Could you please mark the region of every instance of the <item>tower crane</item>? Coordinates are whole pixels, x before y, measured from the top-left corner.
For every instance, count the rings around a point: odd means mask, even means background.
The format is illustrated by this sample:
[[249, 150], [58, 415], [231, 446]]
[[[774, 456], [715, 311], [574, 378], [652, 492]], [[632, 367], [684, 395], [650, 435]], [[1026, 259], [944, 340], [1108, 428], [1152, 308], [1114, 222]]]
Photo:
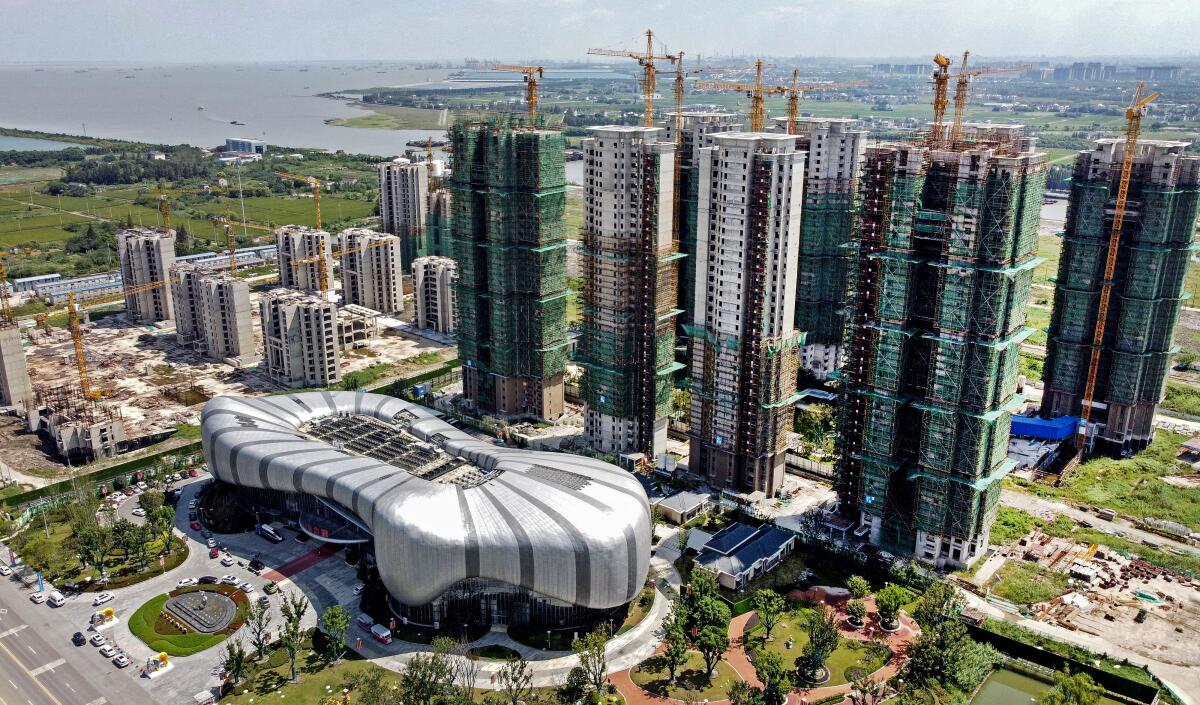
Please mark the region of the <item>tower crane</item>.
[[[317, 265], [320, 291], [323, 296], [328, 293], [328, 271], [327, 258], [323, 255], [296, 259], [292, 261], [292, 266], [297, 267], [302, 265], [316, 263]], [[377, 239], [368, 241], [358, 246], [331, 253], [330, 257], [339, 259], [346, 255], [385, 245], [394, 244], [388, 240]]]
[[15, 323], [12, 312], [8, 284], [6, 263], [7, 253], [0, 253], [0, 326], [6, 326]]
[[812, 84], [805, 86], [799, 85], [798, 74], [798, 69], [793, 69], [792, 85], [786, 89], [787, 101], [787, 133], [794, 136], [799, 132], [797, 123], [799, 110], [799, 101], [805, 91], [816, 90], [824, 90], [867, 85], [869, 81], [863, 80], [858, 80], [838, 83]]
[[635, 59], [643, 69], [642, 87], [644, 104], [644, 112], [643, 125], [647, 127], [653, 127], [654, 101], [656, 85], [657, 68], [655, 62], [660, 60], [677, 61], [678, 55], [672, 54], [655, 54], [653, 43], [654, 35], [652, 30], [647, 29], [645, 33], [646, 39], [646, 50], [641, 52], [595, 48], [588, 49], [587, 54], [592, 55], [622, 57]]
[[[1031, 64], [1022, 64], [998, 67], [990, 67], [968, 70], [968, 62], [969, 52], [964, 50], [961, 67], [957, 76], [957, 81], [954, 105], [955, 110], [950, 139], [951, 145], [961, 141], [962, 136], [964, 116], [968, 97], [970, 80], [975, 76], [1011, 73], [1031, 69]], [[944, 112], [945, 87], [943, 87], [942, 99]]]
[[1135, 152], [1143, 118], [1150, 103], [1160, 96], [1156, 93], [1144, 94], [1145, 83], [1139, 81], [1130, 105], [1125, 112], [1126, 122], [1124, 150], [1117, 195], [1106, 255], [1106, 260], [1084, 392], [1081, 402], [1081, 420], [1078, 445], [1081, 453], [1085, 447], [1087, 426], [1091, 413], [1107, 316], [1111, 298], [1113, 283], [1127, 202]]
[[526, 87], [526, 99], [528, 115], [531, 126], [535, 121], [537, 116], [538, 94], [538, 81], [542, 78], [544, 71], [543, 66], [536, 66], [501, 64], [491, 65], [491, 71], [502, 71], [515, 72], [523, 74]]
[[311, 187], [315, 206], [315, 222], [317, 230], [322, 228], [322, 222], [320, 202], [320, 196], [323, 182], [315, 177], [290, 173], [288, 172], [279, 171], [275, 174], [282, 178], [287, 178], [306, 183]]
[[229, 273], [236, 276], [237, 269], [236, 248], [231, 226], [227, 221], [224, 225], [224, 231], [229, 260]]
[[168, 196], [168, 192], [162, 180], [160, 180], [154, 192], [158, 194], [159, 200], [158, 206], [162, 225], [164, 231], [169, 231], [171, 227], [170, 220], [170, 206]]
[[948, 88], [950, 59], [939, 53], [932, 58], [936, 66], [932, 77], [934, 87], [933, 110], [933, 117], [931, 129], [926, 141], [928, 146], [933, 147], [941, 138], [943, 125], [945, 118], [945, 113], [948, 103]]
[[827, 83], [799, 85], [798, 70], [794, 70], [792, 84], [785, 85], [764, 86], [762, 72], [764, 63], [759, 59], [755, 64], [756, 79], [753, 84], [745, 83], [710, 81], [697, 81], [696, 87], [700, 89], [744, 92], [752, 99], [749, 115], [749, 127], [751, 132], [761, 132], [765, 122], [765, 95], [788, 95], [788, 134], [795, 134], [800, 96], [806, 91], [825, 90], [861, 85], [865, 85], [867, 81], [855, 81], [840, 83]]

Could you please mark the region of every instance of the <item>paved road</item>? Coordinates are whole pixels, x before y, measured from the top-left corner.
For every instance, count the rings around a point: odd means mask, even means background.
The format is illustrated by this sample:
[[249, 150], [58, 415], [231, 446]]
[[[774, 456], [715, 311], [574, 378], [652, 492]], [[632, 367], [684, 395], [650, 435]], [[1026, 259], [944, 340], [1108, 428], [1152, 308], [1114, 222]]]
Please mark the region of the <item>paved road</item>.
[[0, 584], [0, 705], [104, 705], [109, 702], [124, 705], [149, 705], [157, 701], [138, 685], [135, 666], [119, 670], [93, 646], [74, 647], [68, 640], [72, 625], [63, 624], [63, 616], [58, 609], [31, 603], [19, 583], [5, 579]]

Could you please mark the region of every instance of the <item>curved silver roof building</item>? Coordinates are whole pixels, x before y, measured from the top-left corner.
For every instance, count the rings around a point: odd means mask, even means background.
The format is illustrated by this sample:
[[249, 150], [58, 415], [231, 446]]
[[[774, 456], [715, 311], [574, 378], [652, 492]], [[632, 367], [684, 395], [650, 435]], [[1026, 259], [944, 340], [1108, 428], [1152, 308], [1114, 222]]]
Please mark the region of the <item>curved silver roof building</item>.
[[428, 603], [460, 580], [477, 577], [506, 582], [567, 603], [592, 608], [612, 608], [632, 600], [646, 579], [650, 552], [650, 513], [644, 489], [630, 474], [610, 464], [583, 456], [500, 447], [480, 440], [448, 424], [423, 407], [393, 397], [356, 392], [315, 392], [265, 397], [214, 397], [202, 412], [203, 449], [214, 477], [241, 486], [310, 494], [335, 502], [354, 513], [373, 534], [376, 558], [384, 584], [395, 599], [410, 606]]

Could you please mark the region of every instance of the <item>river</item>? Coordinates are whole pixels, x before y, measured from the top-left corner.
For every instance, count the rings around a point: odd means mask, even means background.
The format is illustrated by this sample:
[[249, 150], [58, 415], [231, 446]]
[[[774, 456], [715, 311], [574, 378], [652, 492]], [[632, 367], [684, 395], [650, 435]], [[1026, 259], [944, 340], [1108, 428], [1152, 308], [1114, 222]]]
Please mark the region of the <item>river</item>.
[[258, 138], [279, 146], [317, 148], [388, 156], [403, 153], [406, 141], [432, 136], [440, 139], [443, 131], [352, 128], [324, 124], [327, 118], [361, 116], [369, 112], [346, 105], [344, 101], [319, 97], [317, 93], [378, 87], [440, 83], [447, 70], [418, 70], [386, 62], [318, 62], [305, 64], [121, 65], [0, 65], [0, 123], [1, 127], [169, 144], [221, 145], [227, 137]]

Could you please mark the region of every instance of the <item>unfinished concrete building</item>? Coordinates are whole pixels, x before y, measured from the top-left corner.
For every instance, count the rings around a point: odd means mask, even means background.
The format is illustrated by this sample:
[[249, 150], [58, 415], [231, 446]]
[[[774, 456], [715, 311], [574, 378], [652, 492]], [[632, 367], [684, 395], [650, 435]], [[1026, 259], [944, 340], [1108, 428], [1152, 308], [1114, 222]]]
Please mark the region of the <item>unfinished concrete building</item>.
[[401, 240], [402, 266], [407, 271], [414, 259], [425, 254], [424, 233], [429, 205], [429, 173], [427, 163], [414, 163], [402, 158], [395, 161], [378, 164], [380, 191], [380, 208], [382, 228], [384, 232], [398, 236]]
[[698, 170], [701, 177], [697, 215], [695, 318], [686, 328], [691, 340], [691, 415], [690, 472], [706, 477], [712, 486], [759, 497], [774, 495], [783, 484], [785, 455], [792, 424], [802, 333], [795, 331], [795, 309], [805, 154], [797, 150], [795, 137], [769, 133], [729, 132], [713, 136], [713, 146], [700, 149]]
[[1037, 152], [1021, 126], [966, 125], [954, 146], [883, 145], [867, 148], [861, 191], [862, 206], [855, 241], [856, 255], [849, 273], [849, 320], [846, 329], [837, 485], [842, 516], [863, 527], [871, 542], [890, 552], [942, 566], [966, 566], [987, 549], [989, 528], [995, 517], [1003, 478], [1014, 464], [1007, 457], [1011, 417], [1023, 402], [1016, 394], [1020, 343], [1032, 332], [1024, 323], [1036, 257], [1037, 229], [1045, 185], [1045, 155]]
[[456, 327], [455, 296], [455, 284], [457, 277], [457, 266], [454, 260], [446, 257], [426, 256], [414, 261], [412, 271], [414, 286], [415, 309], [414, 324], [421, 329], [427, 329], [446, 334], [453, 334]]
[[[801, 232], [802, 236], [796, 310], [796, 329], [806, 333], [806, 343], [801, 349], [802, 368], [818, 379], [826, 379], [839, 368], [846, 290], [845, 281], [857, 194], [867, 136], [866, 130], [854, 129], [857, 120], [840, 118], [798, 118], [798, 148], [807, 152]], [[776, 129], [787, 132], [787, 118], [779, 118]]]
[[[328, 232], [298, 225], [286, 225], [276, 231], [276, 253], [281, 287], [307, 292], [334, 291], [334, 262], [332, 256], [332, 239]], [[322, 269], [325, 277], [325, 286], [321, 287]], [[324, 267], [321, 266], [320, 259], [324, 259]]]
[[[1115, 456], [1144, 449], [1153, 438], [1156, 407], [1162, 401], [1184, 289], [1200, 197], [1200, 157], [1185, 155], [1186, 141], [1140, 140], [1137, 144], [1107, 317], [1090, 417], [1089, 436], [1093, 451]], [[1076, 157], [1048, 340], [1041, 413], [1050, 417], [1080, 414], [1088, 373], [1125, 146], [1124, 138], [1098, 140], [1095, 148], [1083, 151]]]
[[140, 227], [118, 231], [116, 239], [124, 289], [128, 290], [143, 287], [147, 289], [125, 294], [126, 315], [132, 322], [145, 324], [174, 319], [173, 303], [169, 288], [169, 272], [175, 261], [175, 232]]
[[661, 128], [609, 126], [592, 128], [592, 137], [582, 141], [585, 158], [583, 244], [583, 328], [575, 358], [584, 370], [580, 391], [586, 405], [585, 436], [594, 449], [613, 454], [642, 453], [650, 460], [665, 451], [673, 374], [684, 366], [674, 361], [678, 255], [673, 237], [674, 144], [664, 141]]
[[263, 295], [259, 302], [264, 341], [264, 365], [269, 376], [283, 385], [294, 388], [327, 387], [340, 381], [341, 344], [339, 340], [338, 317], [335, 305], [320, 296], [287, 289], [277, 289]]
[[26, 360], [21, 332], [15, 323], [10, 321], [0, 321], [0, 406], [14, 406], [23, 408], [33, 395]]
[[[674, 224], [678, 250], [682, 256], [678, 267], [677, 306], [682, 312], [676, 319], [676, 336], [685, 336], [683, 325], [693, 320], [695, 299], [697, 212], [702, 176], [699, 170], [699, 149], [712, 145], [712, 135], [741, 129], [743, 117], [737, 114], [716, 112], [686, 112], [682, 114], [680, 135], [676, 136], [675, 113], [668, 113], [666, 123], [667, 133], [666, 140], [678, 145], [676, 156], [679, 176], [674, 197]], [[688, 365], [688, 347], [683, 345], [679, 361]]]
[[368, 347], [371, 340], [379, 336], [379, 313], [372, 309], [353, 304], [348, 304], [338, 308], [337, 331], [337, 337], [340, 348], [344, 351]]
[[343, 304], [354, 304], [385, 314], [394, 314], [404, 309], [403, 281], [404, 270], [401, 265], [401, 240], [398, 236], [382, 234], [366, 228], [352, 228], [341, 231], [338, 237], [341, 254], [342, 300]]
[[228, 360], [239, 366], [257, 359], [252, 329], [252, 311], [248, 283], [224, 270], [215, 270], [188, 263], [177, 263], [171, 269], [171, 289], [176, 317], [176, 336], [179, 343], [193, 348], [197, 353], [216, 360]]
[[452, 194], [452, 238], [458, 273], [456, 297], [458, 325], [456, 333], [463, 370], [464, 396], [479, 412], [509, 417], [557, 418], [563, 412], [564, 394], [563, 382], [568, 346], [566, 331], [566, 269], [564, 140], [561, 132], [523, 127], [500, 118], [484, 122], [460, 123], [449, 130], [457, 165], [447, 182]]
[[39, 386], [36, 391], [36, 408], [29, 414], [27, 421], [30, 431], [45, 435], [51, 442], [60, 456], [71, 461], [88, 461], [115, 456], [124, 450], [127, 437], [119, 408], [87, 399], [77, 385]]

